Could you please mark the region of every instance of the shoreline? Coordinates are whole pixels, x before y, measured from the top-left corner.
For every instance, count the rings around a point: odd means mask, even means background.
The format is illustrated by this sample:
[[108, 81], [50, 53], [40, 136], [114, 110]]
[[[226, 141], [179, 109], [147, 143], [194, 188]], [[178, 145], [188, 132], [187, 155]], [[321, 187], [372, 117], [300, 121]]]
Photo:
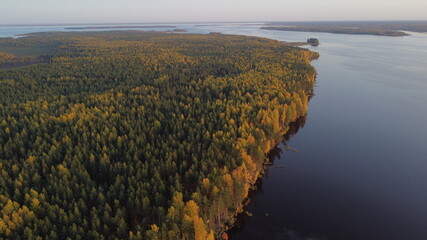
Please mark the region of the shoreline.
[[[242, 202], [241, 208], [237, 209], [230, 217], [229, 221], [224, 224], [221, 229], [217, 235], [218, 239], [228, 239], [228, 232], [238, 229], [236, 228], [241, 226], [237, 225], [238, 219], [244, 215], [250, 216], [251, 213], [246, 211], [245, 208], [249, 206], [253, 199], [256, 195], [258, 190], [258, 185], [262, 184], [262, 181], [265, 175], [265, 172], [274, 164], [274, 160], [277, 153], [277, 151], [281, 151], [279, 147], [278, 148], [279, 144], [284, 143], [288, 140], [288, 138], [295, 134], [290, 131], [292, 126], [296, 124], [299, 126], [299, 122], [307, 116], [307, 112], [305, 115], [299, 117], [294, 121], [290, 123], [286, 126], [287, 130], [283, 135], [281, 140], [274, 145], [265, 155], [266, 155], [268, 161], [264, 162], [260, 171], [260, 173], [257, 177], [255, 182], [252, 183], [246, 196]], [[223, 235], [226, 234], [226, 237]]]
[[[257, 170], [258, 174], [255, 179], [255, 181], [250, 184], [248, 191], [245, 195], [245, 197], [242, 201], [240, 206], [230, 215], [228, 221], [221, 226], [219, 231], [215, 234], [217, 239], [221, 239], [228, 240], [228, 233], [233, 230], [236, 230], [237, 225], [236, 224], [239, 218], [245, 214], [249, 216], [245, 209], [252, 201], [257, 192], [257, 187], [261, 182], [265, 175], [266, 170], [274, 163], [274, 157], [280, 143], [285, 143], [292, 136], [296, 133], [289, 130], [293, 129], [293, 126], [297, 124], [299, 126], [299, 122], [307, 116], [308, 110], [303, 115], [297, 116], [297, 118], [283, 127], [284, 132], [280, 138], [276, 140], [272, 147], [265, 153], [266, 161], [262, 163], [261, 168]], [[307, 94], [309, 101], [313, 94], [313, 89], [310, 90], [312, 91]], [[316, 80], [317, 72], [311, 76], [315, 83]], [[319, 58], [318, 57], [310, 59], [310, 62]], [[311, 44], [305, 43], [307, 45]], [[296, 128], [299, 129], [299, 127]]]
[[410, 34], [397, 30], [385, 30], [373, 29], [355, 28], [333, 27], [328, 27], [306, 26], [291, 27], [287, 26], [276, 26], [274, 27], [261, 27], [260, 29], [264, 30], [281, 31], [309, 32], [314, 33], [314, 32], [323, 33], [339, 34], [362, 35], [387, 36], [390, 37], [398, 37], [409, 36]]
[[285, 46], [299, 47], [304, 46], [316, 46], [316, 47], [320, 45], [321, 44], [315, 44], [307, 42], [291, 42], [281, 41], [281, 43]]
[[282, 44], [286, 46], [300, 47], [301, 46], [309, 46], [312, 45], [306, 42], [291, 42], [281, 41]]

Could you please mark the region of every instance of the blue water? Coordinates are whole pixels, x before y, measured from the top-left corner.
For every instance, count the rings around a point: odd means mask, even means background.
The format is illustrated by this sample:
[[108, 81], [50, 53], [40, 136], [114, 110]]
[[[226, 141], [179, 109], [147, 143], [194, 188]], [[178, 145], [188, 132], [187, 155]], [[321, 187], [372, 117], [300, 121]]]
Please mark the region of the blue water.
[[[271, 168], [262, 181], [262, 191], [258, 191], [247, 209], [254, 216], [244, 218], [237, 230], [230, 232], [230, 239], [404, 239], [427, 239], [427, 34], [415, 33], [406, 37], [391, 37], [318, 33], [272, 31], [259, 29], [262, 24], [175, 24], [175, 28], [144, 29], [140, 30], [162, 30], [185, 29], [192, 33], [220, 32], [230, 34], [261, 36], [286, 41], [303, 41], [313, 36], [320, 40], [321, 45], [310, 49], [320, 52], [321, 57], [313, 63], [318, 72], [315, 95], [310, 102], [309, 111], [304, 127], [288, 141], [288, 145], [299, 150], [298, 152], [284, 151], [276, 157], [274, 164], [284, 168]], [[24, 33], [47, 31], [66, 31], [63, 26], [39, 27], [0, 27], [0, 36], [14, 37]]]

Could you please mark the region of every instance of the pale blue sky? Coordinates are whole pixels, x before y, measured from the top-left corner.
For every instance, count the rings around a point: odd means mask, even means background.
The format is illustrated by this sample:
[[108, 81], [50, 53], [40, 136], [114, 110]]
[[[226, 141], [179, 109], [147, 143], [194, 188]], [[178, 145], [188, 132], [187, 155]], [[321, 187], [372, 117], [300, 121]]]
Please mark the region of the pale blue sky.
[[301, 21], [324, 20], [427, 20], [427, 0], [174, 0], [43, 0], [0, 0], [0, 24], [27, 24], [50, 23], [86, 23], [141, 22], [198, 22], [221, 21]]

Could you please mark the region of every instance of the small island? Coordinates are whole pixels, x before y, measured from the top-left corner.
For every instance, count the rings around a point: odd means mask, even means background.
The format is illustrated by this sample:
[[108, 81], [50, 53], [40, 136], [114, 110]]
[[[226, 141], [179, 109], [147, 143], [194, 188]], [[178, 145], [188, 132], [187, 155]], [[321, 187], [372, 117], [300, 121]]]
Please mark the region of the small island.
[[307, 38], [307, 43], [311, 45], [312, 46], [318, 46], [320, 44], [318, 39], [316, 38], [309, 38], [308, 40]]

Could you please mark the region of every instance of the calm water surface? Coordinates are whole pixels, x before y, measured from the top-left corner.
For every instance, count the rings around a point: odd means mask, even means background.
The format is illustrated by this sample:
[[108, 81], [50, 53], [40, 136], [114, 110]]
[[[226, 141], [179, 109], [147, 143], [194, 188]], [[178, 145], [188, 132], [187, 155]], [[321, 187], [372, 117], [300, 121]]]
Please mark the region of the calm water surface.
[[[320, 52], [321, 58], [313, 63], [318, 72], [317, 84], [305, 124], [286, 144], [300, 151], [296, 152], [282, 150], [276, 157], [274, 166], [263, 179], [260, 189], [247, 209], [254, 216], [243, 217], [239, 228], [230, 233], [230, 239], [242, 240], [259, 239], [404, 239], [415, 240], [427, 238], [427, 34], [414, 34], [408, 37], [397, 38], [374, 36], [340, 35], [321, 33], [287, 32], [260, 30], [258, 25], [228, 24], [206, 25], [178, 24], [176, 28], [183, 28], [195, 33], [223, 32], [232, 34], [253, 35], [289, 41], [303, 41], [310, 37], [318, 37], [322, 45], [312, 49]], [[14, 36], [20, 33], [43, 31], [65, 31], [63, 26], [53, 27], [0, 27], [0, 36]], [[285, 149], [282, 143], [279, 148]]]
[[283, 151], [274, 164], [286, 167], [269, 169], [268, 174], [263, 180], [262, 189], [254, 198], [248, 209], [254, 215], [243, 220], [242, 228], [230, 233], [230, 239], [427, 239], [427, 34], [417, 34], [402, 38], [323, 34], [309, 34], [318, 37], [323, 44], [315, 49], [321, 53], [320, 60], [312, 62], [318, 71], [316, 94], [311, 101], [306, 123], [302, 129], [288, 141], [288, 145], [299, 150], [299, 152]]

